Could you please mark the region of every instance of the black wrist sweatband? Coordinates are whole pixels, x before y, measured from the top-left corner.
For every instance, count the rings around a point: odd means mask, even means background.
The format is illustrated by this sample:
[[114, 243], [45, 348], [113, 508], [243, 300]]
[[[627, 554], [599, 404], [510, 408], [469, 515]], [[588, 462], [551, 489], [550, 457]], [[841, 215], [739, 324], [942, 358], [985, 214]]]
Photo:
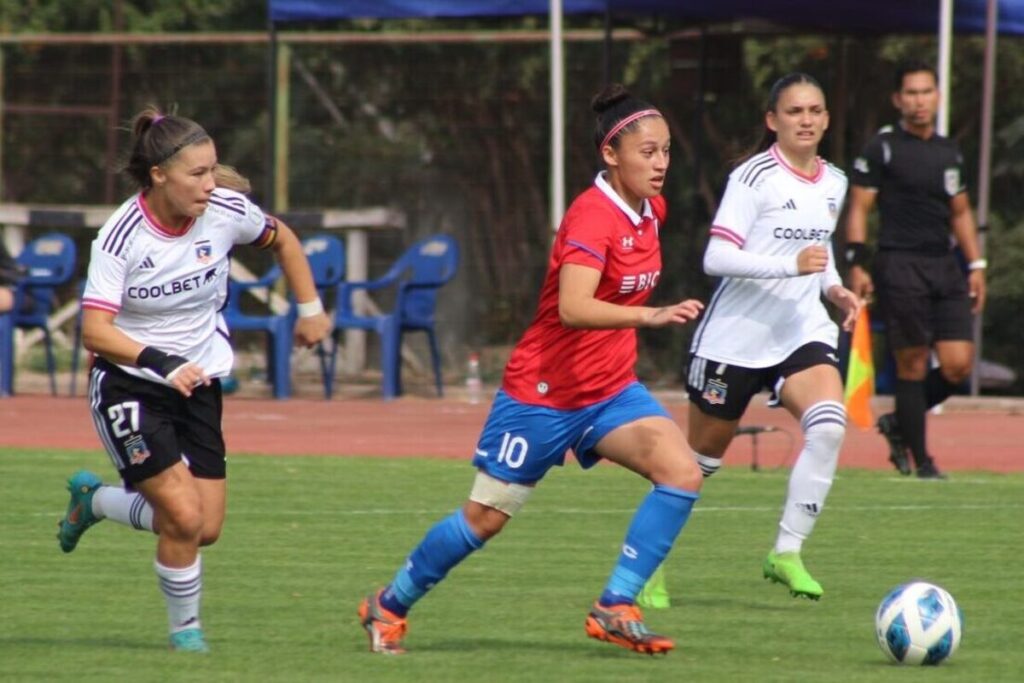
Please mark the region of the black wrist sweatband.
[[845, 253], [845, 261], [848, 266], [855, 266], [866, 267], [872, 255], [871, 249], [864, 243], [858, 242], [851, 242], [846, 244]]
[[149, 369], [166, 379], [176, 370], [189, 362], [187, 358], [171, 354], [166, 353], [152, 346], [146, 346], [139, 354], [136, 360], [136, 365], [141, 368]]

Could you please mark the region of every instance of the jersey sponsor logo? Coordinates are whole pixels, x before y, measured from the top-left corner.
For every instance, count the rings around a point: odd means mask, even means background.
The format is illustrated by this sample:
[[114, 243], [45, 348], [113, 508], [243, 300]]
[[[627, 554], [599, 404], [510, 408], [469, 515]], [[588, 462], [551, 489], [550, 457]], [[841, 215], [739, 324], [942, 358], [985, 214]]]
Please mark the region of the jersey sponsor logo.
[[212, 268], [201, 275], [197, 275], [163, 284], [143, 287], [132, 286], [127, 289], [128, 298], [143, 300], [161, 298], [195, 290], [215, 282], [216, 278], [216, 268]]
[[149, 458], [151, 454], [142, 436], [138, 434], [134, 434], [128, 439], [124, 443], [126, 453], [128, 454], [129, 463], [132, 465], [139, 465]]
[[728, 387], [726, 383], [716, 379], [708, 379], [702, 394], [702, 399], [712, 405], [721, 405], [725, 403], [727, 395]]
[[151, 257], [147, 256], [142, 261], [139, 266], [139, 270], [150, 270], [156, 267], [154, 262]]
[[646, 290], [655, 287], [660, 277], [660, 271], [653, 271], [655, 272], [643, 273], [636, 275], [625, 275], [622, 279], [619, 290], [619, 294], [627, 294]]
[[794, 228], [776, 227], [773, 231], [773, 236], [777, 239], [808, 241], [823, 241], [828, 240], [831, 234], [831, 230], [816, 228]]
[[623, 251], [632, 251], [635, 246], [635, 239], [631, 236], [624, 236], [620, 239], [620, 243]]
[[797, 208], [795, 202], [792, 198], [783, 204], [781, 208], [785, 210], [796, 210]]
[[954, 197], [958, 192], [961, 186], [959, 169], [955, 168], [947, 168], [944, 172], [944, 188], [947, 194]]
[[208, 264], [212, 258], [212, 245], [209, 240], [205, 240], [196, 243], [195, 248], [197, 261], [202, 264]]

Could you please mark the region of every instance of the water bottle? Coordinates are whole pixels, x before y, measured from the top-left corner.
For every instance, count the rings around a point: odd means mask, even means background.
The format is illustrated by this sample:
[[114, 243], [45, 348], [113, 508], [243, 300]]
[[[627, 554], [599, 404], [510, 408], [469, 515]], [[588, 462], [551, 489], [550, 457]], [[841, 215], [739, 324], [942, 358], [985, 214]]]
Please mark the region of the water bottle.
[[480, 403], [482, 396], [482, 381], [481, 377], [479, 357], [477, 353], [470, 353], [468, 361], [466, 379], [466, 394], [468, 402], [472, 404], [476, 404]]

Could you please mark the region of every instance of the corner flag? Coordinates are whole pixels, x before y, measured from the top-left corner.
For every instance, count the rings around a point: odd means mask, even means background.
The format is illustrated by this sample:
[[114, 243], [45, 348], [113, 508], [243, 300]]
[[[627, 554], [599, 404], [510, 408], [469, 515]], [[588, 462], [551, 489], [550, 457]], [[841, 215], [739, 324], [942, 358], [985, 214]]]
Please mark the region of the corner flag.
[[874, 376], [873, 357], [869, 316], [866, 306], [861, 308], [853, 330], [846, 377], [844, 402], [850, 421], [862, 429], [870, 429], [874, 422], [870, 401], [874, 393]]

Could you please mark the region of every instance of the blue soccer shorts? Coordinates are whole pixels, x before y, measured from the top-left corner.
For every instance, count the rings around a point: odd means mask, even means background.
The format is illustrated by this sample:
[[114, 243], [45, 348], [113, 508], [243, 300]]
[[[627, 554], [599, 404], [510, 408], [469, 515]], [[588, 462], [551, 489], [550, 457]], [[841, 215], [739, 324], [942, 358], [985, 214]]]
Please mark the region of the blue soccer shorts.
[[541, 480], [551, 467], [563, 465], [567, 451], [572, 450], [581, 467], [589, 468], [601, 459], [594, 449], [601, 439], [616, 428], [643, 418], [656, 416], [670, 418], [669, 414], [641, 383], [635, 381], [609, 399], [578, 409], [559, 409], [523, 403], [512, 398], [502, 390], [498, 391], [476, 448], [473, 465], [499, 480], [528, 485]]

